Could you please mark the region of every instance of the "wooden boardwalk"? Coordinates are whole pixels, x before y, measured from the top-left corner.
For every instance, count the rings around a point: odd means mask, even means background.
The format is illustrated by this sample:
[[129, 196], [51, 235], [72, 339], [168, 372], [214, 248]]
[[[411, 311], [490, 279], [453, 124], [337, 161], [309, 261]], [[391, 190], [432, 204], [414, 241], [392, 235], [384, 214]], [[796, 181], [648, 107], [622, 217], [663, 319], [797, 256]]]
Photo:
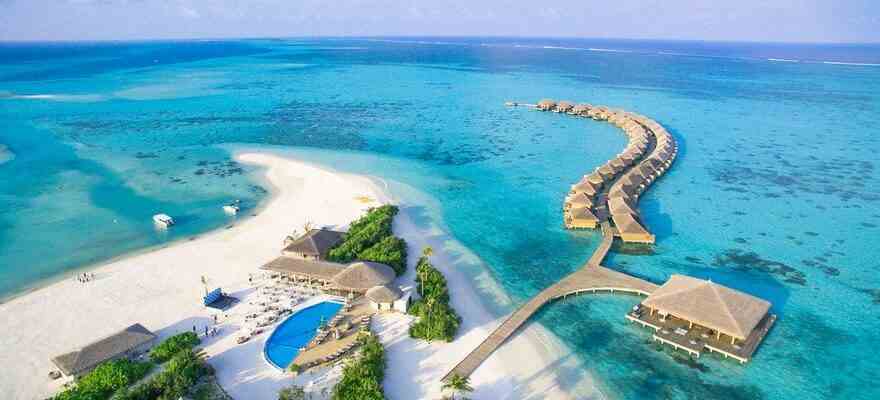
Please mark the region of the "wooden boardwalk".
[[587, 292], [607, 291], [614, 292], [621, 292], [646, 296], [656, 289], [657, 285], [635, 277], [600, 266], [601, 262], [610, 250], [614, 237], [610, 223], [602, 221], [603, 240], [586, 265], [577, 271], [567, 276], [555, 284], [545, 289], [514, 312], [474, 350], [453, 368], [442, 380], [446, 380], [455, 375], [465, 377], [469, 376], [499, 347], [546, 304], [556, 299], [569, 295]]
[[[496, 350], [535, 314], [545, 305], [556, 299], [569, 295], [602, 291], [621, 292], [647, 296], [656, 289], [659, 285], [601, 266], [603, 261], [610, 250], [617, 231], [612, 225], [607, 203], [609, 190], [613, 185], [609, 182], [596, 197], [595, 216], [599, 219], [603, 240], [583, 267], [565, 277], [555, 284], [543, 290], [515, 311], [476, 348], [443, 377], [444, 382], [454, 375], [468, 377]], [[655, 141], [652, 135], [649, 149], [652, 154], [657, 150]], [[642, 163], [637, 163], [625, 169], [630, 170]], [[518, 103], [509, 103], [509, 105], [518, 105]], [[616, 179], [623, 175], [617, 174]]]

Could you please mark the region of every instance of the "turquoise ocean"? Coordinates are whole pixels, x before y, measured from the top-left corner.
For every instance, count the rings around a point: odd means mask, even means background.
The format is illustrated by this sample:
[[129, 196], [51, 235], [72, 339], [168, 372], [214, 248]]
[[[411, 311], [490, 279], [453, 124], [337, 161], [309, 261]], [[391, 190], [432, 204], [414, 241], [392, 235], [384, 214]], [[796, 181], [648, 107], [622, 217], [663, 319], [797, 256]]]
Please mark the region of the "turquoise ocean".
[[[769, 300], [780, 318], [751, 363], [744, 366], [709, 355], [693, 361], [651, 344], [649, 332], [627, 324], [622, 316], [638, 299], [625, 296], [580, 296], [547, 306], [535, 319], [565, 342], [584, 369], [552, 366], [566, 383], [590, 374], [608, 397], [631, 399], [879, 399], [880, 339], [880, 190], [876, 153], [880, 142], [880, 45], [804, 45], [557, 39], [420, 38], [77, 43], [0, 43], [0, 168], [0, 298], [12, 296], [115, 257], [194, 237], [235, 222], [219, 209], [234, 198], [242, 200], [244, 216], [257, 211], [268, 193], [253, 167], [236, 163], [222, 144], [236, 143], [281, 146], [301, 158], [339, 170], [383, 177], [416, 217], [435, 222], [482, 261], [467, 272], [488, 271], [517, 305], [583, 263], [601, 239], [597, 233], [562, 230], [560, 208], [567, 186], [624, 147], [626, 138], [609, 124], [503, 106], [505, 101], [535, 102], [545, 97], [608, 105], [647, 114], [668, 128], [680, 145], [679, 157], [669, 173], [652, 186], [640, 202], [643, 216], [659, 239], [653, 248], [618, 248], [606, 264], [659, 283], [675, 272], [706, 278]], [[180, 224], [168, 232], [155, 231], [149, 218], [158, 211], [174, 215]], [[513, 310], [485, 295], [498, 316]]]

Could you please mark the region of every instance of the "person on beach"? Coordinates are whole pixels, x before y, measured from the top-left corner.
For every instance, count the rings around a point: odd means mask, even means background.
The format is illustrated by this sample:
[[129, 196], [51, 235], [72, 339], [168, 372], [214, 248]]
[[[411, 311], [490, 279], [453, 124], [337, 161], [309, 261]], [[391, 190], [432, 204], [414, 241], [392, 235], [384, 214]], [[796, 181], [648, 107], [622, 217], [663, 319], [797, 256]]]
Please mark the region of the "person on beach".
[[205, 337], [208, 337], [209, 329], [207, 325], [205, 327]]

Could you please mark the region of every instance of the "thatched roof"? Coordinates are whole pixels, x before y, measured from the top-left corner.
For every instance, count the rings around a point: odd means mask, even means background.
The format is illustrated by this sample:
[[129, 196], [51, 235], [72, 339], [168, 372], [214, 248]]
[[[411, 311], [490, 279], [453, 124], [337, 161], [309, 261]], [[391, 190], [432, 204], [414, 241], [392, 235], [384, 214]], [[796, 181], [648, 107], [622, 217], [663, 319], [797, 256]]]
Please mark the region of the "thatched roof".
[[574, 207], [568, 211], [569, 217], [575, 220], [582, 221], [593, 221], [598, 222], [598, 217], [591, 211], [589, 207]]
[[572, 108], [571, 112], [577, 114], [583, 114], [587, 112], [589, 110], [590, 106], [587, 104], [577, 104]]
[[612, 178], [616, 175], [616, 171], [609, 165], [608, 164], [604, 164], [598, 168], [597, 171], [603, 178], [608, 179]]
[[554, 100], [550, 99], [543, 99], [539, 101], [537, 105], [538, 109], [544, 110], [548, 110], [553, 108], [556, 104]]
[[362, 261], [351, 264], [333, 278], [333, 282], [339, 289], [358, 291], [365, 291], [375, 286], [380, 286], [385, 285], [393, 281], [396, 277], [396, 273], [391, 267], [384, 264], [374, 262]]
[[583, 180], [576, 184], [571, 186], [571, 191], [575, 193], [583, 193], [589, 196], [594, 196], [599, 190], [599, 185], [591, 183], [587, 180]]
[[260, 269], [288, 274], [293, 274], [326, 281], [330, 281], [334, 277], [345, 269], [345, 265], [336, 263], [319, 261], [307, 260], [293, 257], [281, 256], [265, 264]]
[[744, 341], [767, 313], [771, 304], [766, 301], [736, 290], [705, 280], [674, 274], [668, 281], [657, 289], [641, 303], [644, 305], [712, 329]]
[[399, 299], [403, 296], [403, 292], [398, 288], [386, 285], [382, 286], [376, 286], [368, 290], [365, 295], [368, 299], [375, 303], [391, 303]]
[[635, 235], [651, 235], [636, 219], [633, 214], [622, 213], [620, 214], [613, 214], [612, 219], [619, 232], [622, 234]]
[[556, 109], [562, 112], [566, 112], [570, 110], [574, 107], [572, 102], [568, 101], [559, 101], [556, 105]]
[[321, 257], [327, 254], [330, 249], [342, 241], [345, 233], [324, 229], [311, 229], [305, 234], [301, 236], [286, 246], [283, 250], [284, 253], [292, 253], [303, 254], [316, 257]]
[[637, 215], [638, 213], [635, 207], [628, 202], [626, 199], [627, 198], [615, 196], [608, 199], [608, 206], [609, 210], [612, 215], [619, 214], [630, 214]]
[[593, 206], [593, 201], [591, 197], [583, 193], [578, 193], [573, 195], [567, 196], [565, 202], [571, 207], [589, 207]]
[[114, 334], [87, 345], [78, 350], [57, 356], [50, 360], [67, 376], [76, 375], [89, 370], [101, 363], [126, 353], [155, 339], [156, 335], [140, 324], [136, 323]]
[[597, 187], [601, 187], [605, 180], [603, 176], [596, 172], [592, 173], [586, 177], [586, 180], [590, 183], [596, 185]]

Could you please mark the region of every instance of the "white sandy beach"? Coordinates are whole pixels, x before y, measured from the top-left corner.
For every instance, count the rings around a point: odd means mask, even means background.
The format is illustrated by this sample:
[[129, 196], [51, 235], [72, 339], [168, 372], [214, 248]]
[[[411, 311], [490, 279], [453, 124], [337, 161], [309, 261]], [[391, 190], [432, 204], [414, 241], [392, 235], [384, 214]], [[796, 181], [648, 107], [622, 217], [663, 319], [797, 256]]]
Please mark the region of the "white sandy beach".
[[[392, 200], [376, 181], [366, 177], [333, 172], [283, 156], [283, 150], [259, 148], [234, 148], [237, 161], [265, 166], [266, 179], [273, 187], [273, 196], [258, 214], [232, 226], [197, 238], [95, 267], [95, 281], [83, 284], [71, 278], [12, 299], [0, 305], [3, 332], [0, 336], [0, 362], [7, 367], [0, 376], [0, 391], [5, 399], [40, 399], [58, 390], [59, 382], [50, 380], [46, 374], [54, 368], [49, 358], [71, 350], [139, 321], [162, 337], [210, 324], [212, 314], [201, 305], [203, 290], [199, 277], [208, 276], [211, 287], [219, 287], [242, 299], [241, 305], [231, 308], [221, 336], [209, 338], [204, 344], [222, 386], [236, 399], [275, 399], [282, 386], [325, 380], [326, 376], [305, 374], [295, 381], [288, 375], [276, 370], [263, 360], [262, 349], [268, 333], [243, 345], [234, 345], [238, 309], [255, 293], [247, 279], [260, 265], [278, 255], [285, 236], [309, 221], [319, 226], [343, 229], [368, 207]], [[453, 303], [465, 321], [455, 342], [428, 344], [408, 338], [407, 330], [410, 317], [398, 314], [379, 315], [372, 326], [387, 348], [388, 367], [384, 384], [387, 398], [399, 400], [440, 398], [439, 378], [489, 334], [490, 329], [500, 323], [484, 310], [470, 280], [455, 268], [460, 257], [453, 257], [454, 242], [435, 228], [415, 225], [404, 204], [393, 230], [410, 243], [410, 272], [401, 279], [400, 285], [412, 285], [412, 266], [423, 245], [435, 247], [434, 264], [448, 276]], [[562, 364], [575, 363], [564, 356], [569, 353], [552, 335], [537, 325], [531, 325], [500, 349], [471, 378], [476, 391], [470, 397], [475, 399], [570, 398], [552, 373]]]

